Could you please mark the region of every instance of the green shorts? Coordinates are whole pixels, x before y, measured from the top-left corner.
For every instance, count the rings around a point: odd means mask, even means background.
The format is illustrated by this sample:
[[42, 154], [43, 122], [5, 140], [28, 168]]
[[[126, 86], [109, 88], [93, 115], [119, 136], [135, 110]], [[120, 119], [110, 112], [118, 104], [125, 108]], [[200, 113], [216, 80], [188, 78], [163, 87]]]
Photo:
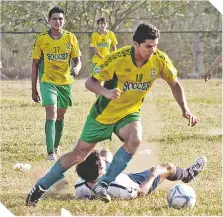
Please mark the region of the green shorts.
[[117, 123], [108, 125], [102, 124], [98, 122], [90, 115], [88, 115], [87, 119], [84, 126], [80, 139], [85, 142], [88, 143], [94, 144], [104, 140], [109, 139], [111, 140], [111, 137], [113, 132], [118, 136], [121, 141], [123, 141], [123, 139], [119, 137], [119, 130], [126, 125], [131, 122], [136, 121], [140, 121], [141, 123], [141, 118], [139, 114], [140, 113], [134, 113], [130, 114], [118, 121]]
[[40, 89], [42, 100], [42, 106], [53, 105], [57, 105], [57, 108], [67, 108], [72, 105], [71, 95], [72, 91], [72, 86], [71, 84], [67, 85], [57, 85], [50, 83], [45, 82], [41, 82], [40, 85]]

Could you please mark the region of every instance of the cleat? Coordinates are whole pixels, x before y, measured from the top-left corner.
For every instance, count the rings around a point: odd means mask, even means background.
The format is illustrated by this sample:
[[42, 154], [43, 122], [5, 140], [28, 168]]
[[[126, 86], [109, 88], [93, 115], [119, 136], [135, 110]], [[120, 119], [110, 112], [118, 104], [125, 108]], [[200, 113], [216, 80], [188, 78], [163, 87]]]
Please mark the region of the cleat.
[[40, 185], [34, 185], [32, 189], [28, 195], [26, 199], [26, 205], [29, 206], [35, 206], [38, 202], [41, 198], [42, 200], [43, 194], [48, 190], [43, 189]]
[[188, 183], [196, 177], [199, 173], [203, 171], [205, 167], [207, 162], [207, 158], [204, 156], [202, 156], [196, 160], [194, 164], [193, 164], [189, 167], [185, 170], [187, 170], [189, 174], [187, 178], [185, 178], [182, 180], [184, 183]]
[[56, 155], [53, 153], [52, 154], [48, 154], [47, 159], [50, 161], [56, 161], [57, 159]]
[[107, 203], [111, 201], [111, 198], [109, 194], [108, 193], [108, 184], [104, 182], [100, 182], [102, 183], [96, 184], [94, 185], [91, 190], [92, 190], [92, 191], [96, 197], [97, 198], [98, 198]]

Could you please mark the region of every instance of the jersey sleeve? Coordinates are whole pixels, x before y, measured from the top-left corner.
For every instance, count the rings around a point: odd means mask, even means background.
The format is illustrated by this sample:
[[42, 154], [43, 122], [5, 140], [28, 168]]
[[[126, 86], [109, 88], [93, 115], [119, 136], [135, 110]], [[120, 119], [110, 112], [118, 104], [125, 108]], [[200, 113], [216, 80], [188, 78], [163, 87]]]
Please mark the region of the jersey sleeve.
[[34, 42], [32, 50], [31, 58], [34, 59], [40, 59], [41, 57], [41, 45], [40, 38], [41, 37], [37, 36]]
[[80, 179], [76, 181], [74, 185], [74, 192], [76, 197], [83, 199], [93, 199], [95, 198], [91, 190], [87, 185], [85, 180]]
[[91, 36], [90, 43], [90, 47], [97, 47], [96, 36], [97, 35], [93, 32]]
[[169, 58], [164, 52], [158, 51], [157, 54], [159, 57], [162, 63], [163, 67], [161, 74], [161, 77], [166, 81], [170, 83], [171, 83], [177, 80], [177, 71], [173, 64], [172, 65], [172, 61]]
[[115, 67], [115, 60], [112, 59], [112, 55], [108, 55], [102, 59], [94, 68], [92, 73], [91, 76], [92, 77], [98, 80], [99, 84], [100, 83], [103, 81], [107, 81], [112, 79], [114, 75]]
[[111, 31], [111, 39], [112, 43], [111, 43], [113, 46], [118, 44], [116, 37], [114, 33], [114, 32]]
[[79, 56], [81, 56], [81, 52], [79, 48], [79, 44], [77, 39], [75, 35], [72, 35], [72, 40], [73, 44], [72, 42], [71, 58], [81, 57]]

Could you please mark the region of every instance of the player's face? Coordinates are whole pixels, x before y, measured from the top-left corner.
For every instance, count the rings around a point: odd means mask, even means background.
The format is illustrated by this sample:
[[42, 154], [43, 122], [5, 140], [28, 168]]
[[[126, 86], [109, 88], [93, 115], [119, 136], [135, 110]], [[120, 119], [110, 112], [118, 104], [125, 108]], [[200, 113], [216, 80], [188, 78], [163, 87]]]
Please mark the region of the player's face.
[[51, 29], [58, 31], [62, 29], [65, 23], [65, 19], [63, 14], [61, 13], [53, 13], [51, 18], [50, 18], [48, 22], [50, 25]]
[[154, 40], [146, 39], [143, 43], [139, 44], [136, 42], [134, 42], [134, 46], [136, 51], [142, 60], [146, 61], [156, 52], [158, 44], [159, 39], [158, 38]]
[[101, 32], [105, 32], [107, 28], [107, 23], [105, 22], [100, 21], [98, 25], [99, 31]]

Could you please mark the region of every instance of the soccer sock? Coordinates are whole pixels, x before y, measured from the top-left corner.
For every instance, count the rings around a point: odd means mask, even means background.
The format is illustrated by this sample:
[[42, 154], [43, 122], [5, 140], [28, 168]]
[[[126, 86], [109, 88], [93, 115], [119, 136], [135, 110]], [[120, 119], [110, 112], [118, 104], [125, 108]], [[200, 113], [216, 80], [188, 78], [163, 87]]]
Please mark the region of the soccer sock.
[[55, 129], [56, 133], [55, 134], [54, 149], [55, 149], [60, 145], [61, 137], [62, 139], [62, 134], [64, 126], [64, 121], [59, 121], [57, 120], [55, 124]]
[[54, 148], [55, 134], [55, 120], [46, 119], [45, 126], [45, 130], [46, 140], [47, 150], [48, 154], [49, 154], [54, 152]]
[[55, 183], [64, 177], [64, 173], [68, 170], [66, 169], [60, 164], [59, 159], [53, 166], [47, 174], [39, 180], [37, 184], [38, 184], [46, 190], [49, 188]]
[[184, 180], [188, 178], [189, 174], [187, 170], [182, 168], [176, 167], [176, 174], [175, 174], [171, 176], [166, 178], [166, 179], [171, 181]]
[[128, 154], [121, 146], [114, 156], [113, 160], [110, 165], [105, 175], [102, 176], [97, 183], [99, 183], [103, 181], [107, 183], [108, 184], [115, 180], [115, 179], [127, 166], [128, 162], [132, 159], [132, 155]]

